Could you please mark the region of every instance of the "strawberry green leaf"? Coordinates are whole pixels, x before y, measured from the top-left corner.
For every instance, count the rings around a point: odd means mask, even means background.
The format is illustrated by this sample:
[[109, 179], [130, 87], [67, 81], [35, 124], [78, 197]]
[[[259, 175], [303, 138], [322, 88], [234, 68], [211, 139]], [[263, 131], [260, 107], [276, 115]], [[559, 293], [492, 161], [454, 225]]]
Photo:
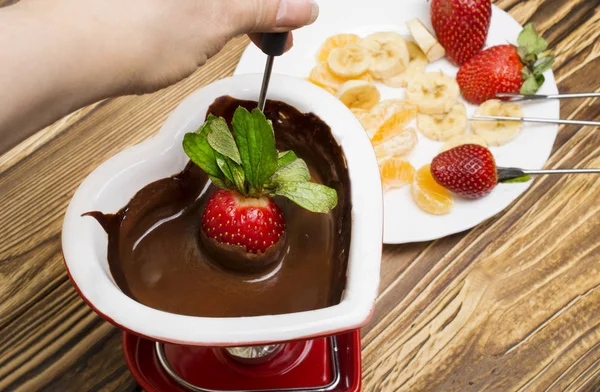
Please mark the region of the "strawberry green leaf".
[[251, 114], [245, 109], [240, 107], [234, 113], [232, 120], [232, 126], [234, 133], [234, 137], [237, 144], [246, 178], [254, 186], [254, 169], [251, 164], [250, 151], [251, 148], [250, 143], [250, 129], [253, 128], [253, 119]]
[[287, 198], [301, 207], [316, 213], [325, 213], [334, 208], [337, 204], [337, 194], [335, 190], [320, 184], [309, 182], [298, 182], [294, 183], [284, 183], [275, 190], [275, 194]]
[[242, 163], [238, 148], [225, 120], [222, 118], [218, 118], [214, 116], [208, 120], [208, 126], [210, 130], [207, 136], [208, 142], [213, 149], [226, 157], [239, 164]]
[[548, 46], [547, 41], [540, 36], [536, 31], [535, 27], [532, 23], [528, 23], [524, 28], [518, 36], [518, 40], [519, 46], [523, 47], [527, 49], [527, 54], [538, 54], [544, 51]]
[[234, 114], [232, 122], [235, 140], [238, 146], [242, 165], [247, 180], [254, 187], [260, 190], [277, 169], [277, 153], [272, 125], [260, 110], [254, 109], [251, 114], [245, 108], [239, 107]]
[[229, 189], [229, 188], [225, 182], [220, 178], [212, 176], [209, 175], [209, 178], [214, 185], [220, 188], [225, 189]]
[[528, 50], [527, 48], [523, 46], [519, 46], [517, 49], [518, 54], [523, 63], [526, 63], [526, 59], [528, 55]]
[[230, 168], [227, 163], [226, 158], [222, 155], [218, 153], [216, 153], [216, 161], [221, 171], [225, 177], [225, 179], [232, 183], [234, 182], [233, 174], [232, 173]]
[[308, 168], [305, 162], [301, 159], [297, 159], [292, 162], [286, 165], [279, 168], [273, 175], [270, 180], [270, 183], [276, 186], [286, 183], [293, 182], [306, 182], [310, 180], [310, 173]]
[[223, 174], [219, 168], [214, 151], [208, 143], [206, 136], [210, 129], [206, 123], [195, 133], [189, 133], [185, 134], [183, 142], [183, 149], [190, 159], [209, 175], [221, 179], [223, 178]]
[[240, 193], [244, 195], [247, 194], [245, 183], [245, 176], [243, 168], [232, 160], [227, 160], [230, 169], [233, 176], [233, 182]]
[[524, 175], [519, 177], [503, 180], [499, 182], [506, 183], [518, 183], [527, 182], [531, 180], [531, 176], [528, 175]]
[[521, 87], [520, 92], [522, 94], [532, 94], [536, 93], [543, 84], [545, 80], [544, 76], [540, 74], [537, 74], [526, 79]]
[[555, 56], [550, 55], [552, 56], [545, 57], [538, 61], [535, 66], [534, 69], [534, 73], [536, 74], [540, 74], [551, 68], [555, 60]]
[[292, 151], [286, 151], [284, 152], [279, 152], [278, 155], [278, 167], [281, 167], [286, 165], [292, 162], [297, 159], [297, 158], [296, 154]]

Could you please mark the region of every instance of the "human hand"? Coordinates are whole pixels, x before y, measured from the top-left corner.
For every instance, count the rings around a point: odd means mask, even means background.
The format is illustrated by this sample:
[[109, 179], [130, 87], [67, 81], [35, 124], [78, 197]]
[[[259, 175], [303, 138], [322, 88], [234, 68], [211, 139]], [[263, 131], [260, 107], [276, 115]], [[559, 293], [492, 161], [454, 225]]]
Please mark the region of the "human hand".
[[[82, 22], [81, 28], [88, 30], [89, 39], [93, 42], [101, 38], [103, 49], [99, 53], [107, 51], [99, 61], [111, 61], [119, 66], [111, 72], [119, 72], [120, 93], [142, 93], [151, 92], [174, 83], [189, 75], [219, 51], [233, 37], [246, 33], [259, 46], [260, 33], [289, 31], [314, 22], [318, 14], [318, 7], [314, 0], [123, 0], [56, 0], [47, 4], [56, 12], [57, 2], [61, 3], [65, 14], [71, 13]], [[288, 50], [292, 43], [292, 37], [290, 33]]]
[[233, 37], [247, 33], [256, 44], [260, 42], [260, 33], [289, 31], [314, 22], [318, 14], [318, 5], [312, 0], [30, 0], [20, 0], [17, 4], [0, 9], [0, 52], [7, 59], [0, 68], [0, 152], [70, 112], [102, 99], [122, 95], [152, 92], [172, 84], [188, 76], [215, 54]]

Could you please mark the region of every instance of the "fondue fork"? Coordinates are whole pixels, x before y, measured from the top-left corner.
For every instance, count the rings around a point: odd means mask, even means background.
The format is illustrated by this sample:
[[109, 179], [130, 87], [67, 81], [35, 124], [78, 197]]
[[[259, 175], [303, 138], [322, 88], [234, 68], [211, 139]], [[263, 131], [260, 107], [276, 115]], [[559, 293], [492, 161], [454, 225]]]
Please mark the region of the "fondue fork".
[[538, 94], [521, 94], [503, 93], [499, 93], [495, 95], [498, 98], [509, 98], [509, 101], [513, 102], [526, 101], [535, 101], [553, 99], [563, 99], [586, 98], [600, 98], [600, 93], [584, 93], [562, 94], [550, 94], [546, 95]]
[[508, 121], [527, 122], [538, 123], [561, 124], [575, 125], [590, 126], [600, 126], [600, 122], [592, 121], [571, 120], [553, 119], [540, 118], [528, 117], [515, 117], [493, 116], [480, 116], [476, 115], [471, 117], [470, 121]]
[[[600, 122], [592, 121], [568, 120], [554, 119], [523, 117], [484, 116], [478, 116], [476, 115], [471, 118], [471, 121], [514, 121], [539, 123], [560, 124], [589, 126], [600, 126]], [[498, 98], [510, 98], [507, 100], [511, 102], [532, 101], [539, 101], [553, 99], [595, 98], [600, 98], [600, 93], [584, 93], [562, 94], [550, 94], [546, 95], [538, 94], [523, 94], [499, 93], [495, 95]]]
[[265, 67], [258, 103], [258, 109], [264, 112], [266, 101], [266, 97], [272, 71], [275, 56], [283, 55], [289, 32], [283, 32], [281, 33], [268, 33], [262, 34], [260, 49], [268, 56]]
[[600, 169], [596, 168], [568, 169], [549, 169], [531, 170], [516, 168], [510, 168], [498, 167], [497, 169], [498, 179], [499, 181], [521, 177], [528, 175], [544, 175], [563, 174], [561, 175], [570, 174], [600, 174]]

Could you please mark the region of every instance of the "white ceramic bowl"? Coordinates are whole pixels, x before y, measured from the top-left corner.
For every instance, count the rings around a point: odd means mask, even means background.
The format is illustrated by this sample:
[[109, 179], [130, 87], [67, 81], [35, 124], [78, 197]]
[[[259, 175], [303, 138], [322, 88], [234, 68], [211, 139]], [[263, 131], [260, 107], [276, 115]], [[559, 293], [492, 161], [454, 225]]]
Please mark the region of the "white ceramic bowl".
[[303, 112], [313, 112], [329, 125], [335, 138], [345, 153], [351, 182], [352, 228], [346, 288], [340, 304], [319, 310], [280, 315], [236, 318], [208, 318], [179, 315], [157, 310], [141, 304], [124, 294], [112, 279], [107, 260], [107, 235], [93, 219], [80, 217], [82, 213], [95, 210], [113, 214], [127, 204], [136, 192], [151, 182], [180, 172], [189, 161], [181, 146], [184, 134], [195, 130], [203, 123], [208, 106], [219, 96], [230, 95], [239, 99], [257, 99], [263, 75], [249, 74], [220, 80], [193, 93], [178, 106], [164, 124], [157, 136], [116, 155], [101, 165], [88, 176], [77, 190], [67, 210], [63, 227], [62, 243], [65, 262], [70, 278], [81, 296], [96, 312], [117, 326], [153, 340], [190, 345], [225, 346], [279, 342], [327, 335], [361, 327], [370, 319], [378, 290], [382, 244], [382, 191], [376, 158], [369, 141], [360, 124], [349, 110], [333, 96], [304, 80], [282, 75], [272, 75], [268, 98], [283, 101]]

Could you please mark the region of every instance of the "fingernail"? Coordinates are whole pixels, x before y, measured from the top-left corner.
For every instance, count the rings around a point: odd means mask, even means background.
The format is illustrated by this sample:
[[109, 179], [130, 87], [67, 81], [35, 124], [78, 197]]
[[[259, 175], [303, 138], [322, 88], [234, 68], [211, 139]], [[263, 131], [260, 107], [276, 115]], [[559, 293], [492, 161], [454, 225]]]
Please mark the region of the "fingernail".
[[319, 13], [319, 7], [316, 1], [314, 0], [309, 0], [309, 2], [311, 5], [311, 13], [309, 21], [307, 24], [308, 25], [309, 25], [315, 22], [318, 17]]
[[314, 23], [319, 14], [319, 7], [315, 0], [280, 0], [279, 7], [276, 17], [276, 27], [288, 27], [295, 28]]

